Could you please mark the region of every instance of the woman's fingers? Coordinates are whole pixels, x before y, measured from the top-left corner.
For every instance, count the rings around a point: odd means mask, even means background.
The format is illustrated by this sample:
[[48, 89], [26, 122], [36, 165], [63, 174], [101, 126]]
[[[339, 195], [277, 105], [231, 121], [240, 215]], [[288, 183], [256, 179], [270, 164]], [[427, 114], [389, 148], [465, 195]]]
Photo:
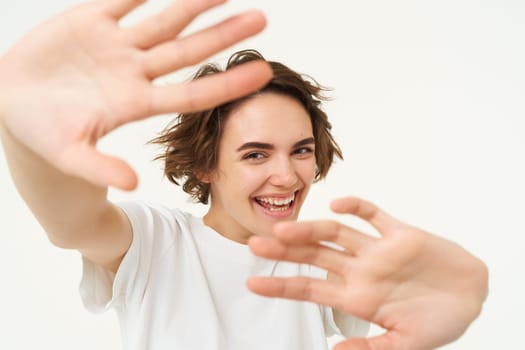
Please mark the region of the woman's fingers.
[[144, 53], [143, 65], [147, 75], [151, 80], [171, 72], [179, 68], [196, 64], [200, 62], [204, 59], [230, 46], [259, 32], [265, 27], [266, 21], [264, 16], [258, 11], [250, 11], [230, 18], [214, 26], [179, 40], [170, 40], [149, 50]]
[[331, 242], [340, 246], [353, 255], [357, 255], [360, 250], [365, 246], [373, 242], [376, 239], [335, 221], [325, 220], [327, 221], [286, 222], [283, 222], [276, 225], [274, 229], [274, 235], [280, 240], [289, 244], [301, 244], [323, 242]]
[[340, 251], [318, 244], [294, 245], [288, 245], [273, 238], [253, 236], [249, 241], [249, 246], [251, 250], [255, 255], [269, 259], [274, 260], [286, 261], [314, 265], [328, 271], [338, 274], [342, 274], [350, 268], [352, 257]]
[[272, 76], [272, 70], [266, 62], [260, 61], [254, 61], [239, 66], [224, 72], [201, 78], [187, 83], [170, 86], [161, 86], [153, 88], [151, 105], [152, 115], [166, 113], [196, 111], [211, 108], [217, 105], [253, 92], [265, 85]]
[[225, 0], [177, 0], [175, 3], [156, 15], [148, 18], [136, 25], [127, 29], [126, 32], [132, 43], [137, 47], [143, 49], [148, 49], [162, 42], [176, 38], [184, 28], [185, 28], [201, 13], [213, 7], [225, 2]]
[[340, 290], [336, 284], [325, 280], [321, 280], [304, 277], [278, 278], [271, 277], [252, 277], [247, 280], [247, 285], [250, 290], [260, 295], [266, 296], [308, 301], [338, 308], [337, 302], [341, 299]]
[[98, 0], [98, 4], [99, 3], [103, 6], [108, 14], [112, 17], [118, 20], [146, 1], [147, 0]]
[[349, 214], [357, 216], [368, 222], [383, 235], [386, 235], [395, 229], [400, 227], [402, 223], [388, 214], [372, 203], [363, 199], [352, 197], [347, 197], [345, 198], [340, 198], [335, 200], [331, 203], [331, 207], [334, 212], [342, 214]]

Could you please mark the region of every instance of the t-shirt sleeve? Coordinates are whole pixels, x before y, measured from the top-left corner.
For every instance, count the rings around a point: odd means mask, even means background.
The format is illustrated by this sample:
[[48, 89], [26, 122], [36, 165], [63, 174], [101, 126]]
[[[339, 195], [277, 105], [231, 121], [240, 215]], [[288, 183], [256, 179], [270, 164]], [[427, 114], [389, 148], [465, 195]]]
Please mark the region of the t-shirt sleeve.
[[119, 203], [118, 206], [126, 213], [132, 228], [132, 242], [122, 261], [116, 274], [109, 271], [83, 257], [82, 262], [82, 276], [79, 289], [81, 298], [84, 305], [90, 312], [100, 313], [112, 308], [124, 308], [129, 302], [140, 302], [144, 294], [152, 265], [157, 258], [162, 255], [163, 251], [171, 245], [178, 230], [177, 222], [167, 209], [154, 208], [142, 203]]
[[366, 337], [370, 328], [370, 323], [349, 314], [344, 314], [329, 307], [325, 307], [324, 314], [325, 333], [328, 336], [338, 335], [346, 338], [353, 337]]
[[[344, 314], [329, 307], [320, 305], [321, 311], [323, 316], [323, 320], [326, 336], [328, 337], [336, 335], [346, 337], [344, 338], [355, 337], [364, 337], [368, 334], [370, 327], [370, 322], [362, 320], [350, 314]], [[327, 272], [314, 266], [310, 266], [310, 272], [313, 277], [323, 280], [326, 279]]]

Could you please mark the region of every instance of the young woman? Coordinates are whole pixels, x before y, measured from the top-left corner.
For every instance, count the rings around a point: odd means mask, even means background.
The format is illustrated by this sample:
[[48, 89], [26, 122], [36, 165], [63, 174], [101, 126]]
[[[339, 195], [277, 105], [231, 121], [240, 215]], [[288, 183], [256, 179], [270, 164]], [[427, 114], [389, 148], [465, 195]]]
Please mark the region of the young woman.
[[[320, 108], [320, 88], [283, 65], [267, 62], [251, 50], [233, 56], [225, 73], [207, 65], [192, 82], [166, 87], [153, 86], [153, 79], [184, 66], [190, 65], [264, 28], [264, 18], [257, 12], [246, 13], [182, 39], [174, 39], [195, 16], [219, 2], [180, 0], [158, 16], [128, 28], [120, 28], [117, 21], [141, 2], [129, 0], [88, 2], [53, 19], [26, 36], [0, 59], [0, 133], [13, 179], [18, 190], [55, 245], [80, 251], [85, 262], [81, 293], [87, 307], [97, 312], [114, 306], [122, 324], [124, 349], [317, 349], [326, 347], [325, 336], [337, 331], [351, 337], [339, 346], [357, 349], [431, 349], [458, 338], [479, 312], [486, 294], [486, 266], [456, 245], [394, 219], [371, 203], [355, 198], [344, 198], [332, 203], [335, 212], [354, 214], [370, 222], [383, 236], [379, 240], [333, 221], [295, 222], [312, 182], [325, 176], [339, 149], [331, 137], [329, 123]], [[126, 163], [95, 151], [97, 140], [124, 123], [167, 112], [180, 112], [179, 122], [155, 141], [165, 145], [166, 175], [201, 203], [210, 200], [209, 212], [201, 219], [175, 209], [139, 203], [112, 204], [107, 198], [108, 185], [131, 190], [136, 184], [136, 176]], [[386, 334], [370, 339], [358, 338], [366, 333], [368, 320], [386, 328]], [[247, 289], [263, 295], [303, 300], [307, 302], [260, 297]], [[325, 241], [336, 243], [338, 250], [325, 245]]]

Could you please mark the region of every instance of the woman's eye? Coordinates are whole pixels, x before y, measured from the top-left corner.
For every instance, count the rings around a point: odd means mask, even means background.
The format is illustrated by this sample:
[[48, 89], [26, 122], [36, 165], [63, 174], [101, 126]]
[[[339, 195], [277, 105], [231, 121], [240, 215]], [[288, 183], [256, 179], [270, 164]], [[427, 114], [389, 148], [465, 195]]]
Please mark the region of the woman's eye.
[[246, 154], [243, 158], [243, 159], [256, 160], [262, 159], [266, 156], [263, 153], [259, 152], [253, 152]]
[[313, 149], [309, 147], [301, 147], [303, 148], [299, 148], [294, 151], [294, 154], [308, 154], [313, 152]]

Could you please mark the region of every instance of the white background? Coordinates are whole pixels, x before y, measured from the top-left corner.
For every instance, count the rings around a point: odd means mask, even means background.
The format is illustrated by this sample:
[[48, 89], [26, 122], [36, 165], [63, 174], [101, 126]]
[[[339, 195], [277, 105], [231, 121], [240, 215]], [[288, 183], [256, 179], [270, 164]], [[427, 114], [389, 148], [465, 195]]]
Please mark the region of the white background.
[[[525, 349], [522, 315], [525, 311], [522, 247], [524, 243], [525, 153], [525, 2], [516, 0], [442, 1], [264, 0], [232, 0], [229, 4], [202, 17], [195, 24], [199, 27], [242, 9], [258, 7], [268, 15], [269, 25], [264, 33], [218, 56], [215, 60], [222, 63], [235, 49], [252, 47], [258, 49], [268, 58], [281, 61], [333, 88], [333, 100], [325, 106], [334, 126], [334, 133], [345, 153], [345, 161], [337, 164], [326, 181], [315, 186], [301, 216], [309, 219], [331, 216], [327, 206], [330, 199], [345, 194], [359, 195], [374, 201], [399, 218], [462, 244], [486, 262], [490, 269], [490, 294], [482, 314], [462, 338], [443, 349]], [[14, 189], [2, 153], [0, 155], [0, 349], [121, 349], [119, 331], [114, 314], [92, 316], [83, 309], [77, 291], [80, 274], [79, 254], [52, 247]], [[143, 145], [170, 120], [167, 116], [124, 127], [103, 140], [101, 148], [128, 160], [139, 171], [140, 187], [133, 193], [110, 192], [113, 199], [133, 198], [157, 201], [200, 213], [206, 208], [188, 203], [184, 194], [161, 178], [161, 165], [151, 161], [158, 149]], [[76, 2], [71, 0], [0, 0], [0, 52], [4, 52], [18, 38], [37, 23]], [[170, 1], [152, 0], [129, 20], [151, 13], [167, 5]], [[186, 72], [170, 78], [177, 80], [189, 77]], [[40, 96], [27, 96], [28, 103]]]

